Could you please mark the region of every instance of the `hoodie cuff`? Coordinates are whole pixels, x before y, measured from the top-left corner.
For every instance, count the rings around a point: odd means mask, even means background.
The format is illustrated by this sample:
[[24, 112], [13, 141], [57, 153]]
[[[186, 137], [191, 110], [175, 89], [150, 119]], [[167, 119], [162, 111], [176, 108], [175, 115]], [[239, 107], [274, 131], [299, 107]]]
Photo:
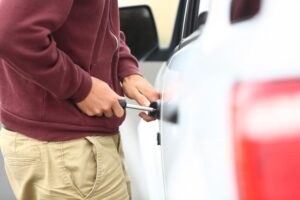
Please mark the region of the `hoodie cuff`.
[[123, 59], [125, 60], [120, 60], [118, 66], [119, 64], [118, 70], [118, 74], [120, 82], [121, 80], [122, 82], [124, 78], [131, 75], [135, 75], [134, 74], [142, 76], [138, 68], [137, 63], [136, 61], [133, 61], [129, 59]]
[[81, 81], [77, 90], [73, 96], [70, 98], [76, 103], [83, 101], [88, 95], [91, 90], [92, 86], [92, 80], [90, 75], [86, 72], [82, 70], [82, 72], [83, 72], [81, 77]]

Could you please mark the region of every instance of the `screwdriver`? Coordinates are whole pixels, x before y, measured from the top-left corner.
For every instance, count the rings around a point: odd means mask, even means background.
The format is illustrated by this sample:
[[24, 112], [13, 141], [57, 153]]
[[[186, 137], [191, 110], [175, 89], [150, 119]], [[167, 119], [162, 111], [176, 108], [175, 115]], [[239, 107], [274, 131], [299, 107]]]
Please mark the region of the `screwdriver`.
[[137, 105], [131, 104], [129, 104], [125, 101], [127, 100], [122, 99], [120, 100], [119, 101], [119, 102], [122, 108], [125, 109], [127, 108], [132, 109], [138, 110], [142, 111], [153, 112], [155, 109], [151, 107]]
[[138, 110], [148, 112], [148, 115], [156, 119], [160, 119], [160, 102], [158, 101], [151, 102], [149, 107], [145, 106], [136, 105], [132, 104], [128, 104], [125, 99], [121, 99], [120, 98], [119, 103], [123, 109], [127, 109], [126, 108]]

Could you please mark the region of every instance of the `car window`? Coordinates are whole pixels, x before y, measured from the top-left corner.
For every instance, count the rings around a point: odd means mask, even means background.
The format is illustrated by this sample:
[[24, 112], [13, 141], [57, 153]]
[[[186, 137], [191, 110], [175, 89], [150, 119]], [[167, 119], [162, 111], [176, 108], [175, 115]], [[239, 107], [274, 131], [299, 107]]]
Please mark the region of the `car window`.
[[199, 5], [198, 12], [198, 16], [199, 16], [203, 13], [208, 11], [210, 3], [210, 0], [201, 0]]
[[186, 7], [185, 16], [184, 29], [182, 33], [182, 39], [184, 39], [188, 37], [192, 34], [197, 30], [198, 30], [200, 26], [204, 24], [206, 20], [208, 8], [209, 8], [209, 4], [210, 0], [188, 0], [188, 3]]
[[158, 32], [159, 44], [160, 48], [167, 48], [170, 46], [172, 39], [175, 22], [178, 8], [180, 0], [170, 0], [166, 1], [156, 0], [120, 0], [119, 2], [119, 6], [121, 7], [134, 6], [141, 5], [145, 5], [149, 6], [153, 14], [156, 25], [157, 30]]

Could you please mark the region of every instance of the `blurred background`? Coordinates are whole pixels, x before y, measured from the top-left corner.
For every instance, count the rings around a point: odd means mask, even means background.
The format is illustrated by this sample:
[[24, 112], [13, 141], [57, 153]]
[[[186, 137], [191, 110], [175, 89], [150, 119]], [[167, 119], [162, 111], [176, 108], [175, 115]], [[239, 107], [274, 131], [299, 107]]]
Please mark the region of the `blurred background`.
[[134, 6], [139, 5], [145, 5], [149, 6], [152, 11], [156, 25], [158, 33], [160, 47], [165, 48], [169, 46], [171, 41], [171, 39], [173, 32], [177, 11], [179, 3], [179, 0], [168, 0], [164, 1], [158, 0], [120, 0], [119, 2], [119, 6], [122, 7]]

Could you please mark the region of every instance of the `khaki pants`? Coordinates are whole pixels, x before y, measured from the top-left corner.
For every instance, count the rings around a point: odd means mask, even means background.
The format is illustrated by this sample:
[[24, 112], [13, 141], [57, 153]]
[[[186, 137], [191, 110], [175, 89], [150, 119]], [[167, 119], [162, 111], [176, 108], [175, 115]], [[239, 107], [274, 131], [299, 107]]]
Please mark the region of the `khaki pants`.
[[109, 136], [104, 137], [100, 136], [88, 137], [69, 141], [57, 142], [45, 142], [32, 139], [18, 133], [2, 129], [0, 135], [0, 144], [5, 163], [5, 169], [10, 183], [15, 195], [18, 200], [125, 200], [130, 199], [130, 190], [129, 181], [123, 163], [123, 152], [121, 147], [119, 135]]

